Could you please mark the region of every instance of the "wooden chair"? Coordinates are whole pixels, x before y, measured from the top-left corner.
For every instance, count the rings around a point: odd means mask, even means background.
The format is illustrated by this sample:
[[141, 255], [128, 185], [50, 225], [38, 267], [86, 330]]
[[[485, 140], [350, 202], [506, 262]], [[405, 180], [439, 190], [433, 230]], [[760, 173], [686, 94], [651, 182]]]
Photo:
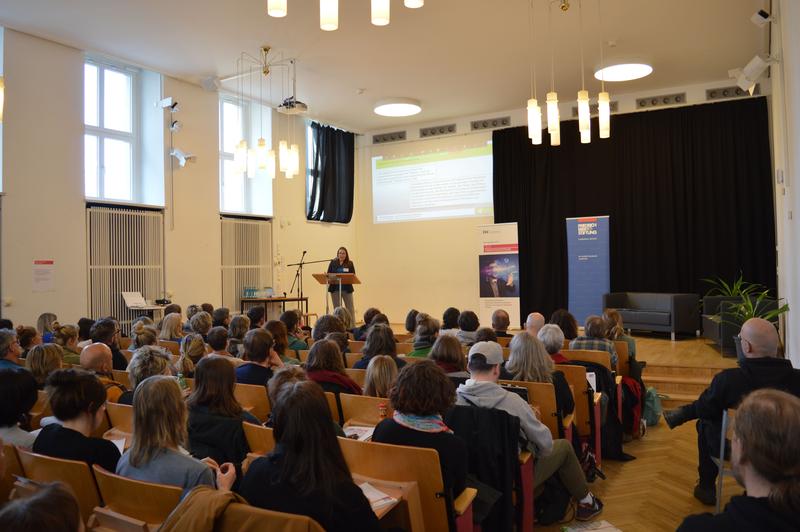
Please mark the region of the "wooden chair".
[[363, 389], [365, 385], [365, 380], [366, 370], [361, 369], [357, 369], [347, 368], [345, 371], [349, 377], [359, 385]]
[[341, 425], [342, 421], [339, 412], [340, 407], [339, 402], [337, 395], [332, 392], [325, 392], [326, 399], [328, 403], [329, 408], [334, 421]]
[[227, 506], [225, 511], [215, 523], [214, 530], [227, 531], [233, 531], [243, 529], [254, 529], [273, 530], [285, 532], [325, 532], [321, 525], [308, 516], [291, 514], [261, 509], [247, 504], [234, 503]]
[[12, 445], [6, 443], [3, 448], [6, 464], [6, 469], [4, 474], [0, 479], [0, 503], [7, 501], [14, 487], [15, 476], [25, 476], [18, 456], [16, 448]]
[[37, 454], [17, 447], [20, 464], [26, 478], [40, 482], [54, 482], [59, 481], [69, 485], [77, 499], [83, 520], [87, 524], [95, 507], [100, 506], [101, 498], [93, 475], [87, 463], [79, 461], [61, 459]]
[[413, 333], [403, 333], [401, 334], [395, 334], [395, 339], [397, 343], [406, 343], [413, 339]]
[[393, 411], [388, 399], [347, 394], [339, 394], [340, 401], [343, 415], [342, 423], [353, 422], [365, 425], [377, 425], [381, 420], [392, 417]]
[[[614, 374], [615, 370], [611, 363], [611, 356], [607, 351], [584, 350], [565, 350], [561, 352], [567, 359], [593, 363], [603, 366]], [[617, 412], [620, 423], [622, 420], [622, 383], [621, 376], [615, 375]]]
[[413, 344], [407, 343], [399, 343], [396, 345], [397, 353], [398, 355], [402, 355], [411, 353], [414, 349]]
[[563, 428], [560, 421], [556, 403], [554, 385], [550, 383], [543, 383], [523, 381], [512, 381], [502, 380], [498, 382], [503, 385], [524, 387], [528, 393], [528, 403], [538, 411], [538, 418], [550, 431], [553, 438], [555, 439], [563, 437]]
[[363, 349], [365, 342], [366, 341], [350, 341], [349, 344], [350, 351], [353, 353], [360, 353]]
[[106, 410], [111, 427], [125, 433], [133, 434], [133, 406], [109, 402], [108, 402], [106, 404]]
[[363, 357], [362, 353], [358, 352], [352, 352], [350, 353], [346, 353], [345, 356], [347, 364], [347, 368], [353, 368], [356, 362], [357, 362]]
[[310, 350], [298, 350], [298, 354], [299, 360], [303, 363], [307, 362], [308, 357]]
[[614, 343], [616, 352], [618, 356], [618, 364], [617, 362], [618, 375], [626, 377], [630, 377], [630, 365], [628, 345], [625, 341], [616, 340]]
[[35, 430], [41, 427], [41, 422], [42, 418], [52, 415], [52, 412], [49, 403], [49, 398], [47, 392], [43, 390], [38, 390], [38, 395], [37, 400], [30, 412], [29, 411], [31, 429]]
[[504, 347], [503, 349], [502, 347], [503, 359], [507, 361], [510, 355], [510, 348], [506, 347]]
[[275, 443], [273, 433], [273, 429], [259, 425], [243, 422], [243, 429], [251, 452], [256, 454], [265, 455], [272, 451], [275, 447]]
[[[594, 443], [598, 467], [601, 462], [601, 434], [600, 403], [596, 399], [586, 377], [586, 367], [574, 365], [558, 365], [554, 367], [562, 372], [573, 390], [575, 407], [574, 416], [574, 422], [578, 436], [585, 439], [590, 438], [594, 427]], [[589, 412], [591, 407], [594, 413]], [[592, 419], [595, 423], [592, 427]]]
[[569, 350], [571, 340], [565, 338], [563, 342], [562, 348], [562, 352], [564, 350]]
[[130, 379], [127, 371], [123, 370], [112, 370], [113, 376], [113, 380], [121, 384], [127, 388], [127, 389], [131, 389]]
[[252, 385], [237, 383], [234, 388], [234, 395], [237, 401], [243, 408], [250, 409], [250, 413], [256, 417], [262, 422], [266, 421], [271, 409], [267, 395], [266, 387], [261, 385]]
[[501, 347], [508, 347], [513, 337], [498, 337], [497, 339], [497, 343], [501, 345]]
[[174, 356], [180, 356], [180, 347], [178, 342], [163, 340], [159, 340], [159, 345], [165, 348]]
[[404, 355], [398, 355], [398, 359], [406, 362], [411, 364], [418, 363], [422, 361], [428, 360], [428, 358], [426, 357], [411, 357]]
[[137, 521], [143, 525], [141, 530], [156, 529], [164, 521], [181, 500], [182, 491], [181, 487], [139, 481], [120, 476], [109, 472], [97, 465], [93, 465], [93, 470], [95, 479], [105, 506], [101, 508], [94, 508], [93, 520], [102, 527], [112, 530], [121, 530], [129, 520]]
[[129, 337], [124, 337], [120, 336], [118, 342], [119, 348], [122, 350], [127, 350], [132, 342], [132, 339]]
[[723, 483], [724, 477], [734, 477], [733, 469], [725, 469], [725, 459], [727, 440], [731, 440], [733, 436], [732, 430], [733, 426], [731, 422], [735, 419], [736, 409], [727, 409], [723, 411], [721, 430], [720, 452], [719, 456], [712, 456], [712, 461], [717, 465], [718, 471], [716, 489], [716, 497], [715, 514], [719, 514], [721, 510], [721, 503], [723, 491]]

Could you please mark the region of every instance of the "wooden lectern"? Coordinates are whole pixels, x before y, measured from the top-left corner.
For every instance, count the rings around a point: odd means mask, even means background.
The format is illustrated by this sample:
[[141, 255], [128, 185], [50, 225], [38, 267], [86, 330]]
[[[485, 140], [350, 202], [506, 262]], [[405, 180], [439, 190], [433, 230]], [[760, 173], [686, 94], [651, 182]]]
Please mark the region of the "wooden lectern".
[[326, 291], [325, 297], [326, 303], [326, 314], [329, 314], [327, 287], [331, 285], [338, 285], [339, 297], [340, 303], [343, 302], [342, 295], [342, 285], [346, 285], [361, 284], [359, 279], [352, 273], [315, 273], [311, 275], [321, 284], [326, 286]]

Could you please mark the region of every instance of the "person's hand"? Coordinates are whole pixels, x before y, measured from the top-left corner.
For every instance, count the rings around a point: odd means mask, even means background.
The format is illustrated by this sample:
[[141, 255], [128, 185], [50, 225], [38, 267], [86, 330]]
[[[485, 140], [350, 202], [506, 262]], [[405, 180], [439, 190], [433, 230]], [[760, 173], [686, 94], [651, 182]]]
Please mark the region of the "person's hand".
[[217, 489], [224, 491], [230, 491], [236, 479], [236, 471], [234, 466], [232, 463], [226, 462], [221, 465], [217, 470], [216, 477]]
[[219, 470], [220, 468], [219, 464], [212, 458], [211, 457], [207, 457], [200, 460], [214, 470]]

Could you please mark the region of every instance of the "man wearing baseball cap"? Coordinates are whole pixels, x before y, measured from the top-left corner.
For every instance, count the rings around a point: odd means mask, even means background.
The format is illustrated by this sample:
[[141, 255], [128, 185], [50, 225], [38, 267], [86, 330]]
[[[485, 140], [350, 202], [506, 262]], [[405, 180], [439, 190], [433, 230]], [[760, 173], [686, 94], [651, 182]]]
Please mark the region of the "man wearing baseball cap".
[[563, 439], [553, 440], [548, 428], [537, 419], [530, 405], [517, 394], [505, 390], [497, 384], [504, 360], [501, 346], [497, 342], [476, 342], [469, 351], [468, 367], [471, 377], [457, 388], [457, 404], [504, 410], [519, 419], [521, 433], [527, 441], [527, 447], [536, 457], [534, 469], [534, 485], [538, 487], [554, 474], [558, 474], [559, 478], [570, 493], [578, 502], [578, 508], [576, 516], [577, 520], [588, 520], [602, 513], [603, 503], [590, 492], [583, 471], [570, 443]]

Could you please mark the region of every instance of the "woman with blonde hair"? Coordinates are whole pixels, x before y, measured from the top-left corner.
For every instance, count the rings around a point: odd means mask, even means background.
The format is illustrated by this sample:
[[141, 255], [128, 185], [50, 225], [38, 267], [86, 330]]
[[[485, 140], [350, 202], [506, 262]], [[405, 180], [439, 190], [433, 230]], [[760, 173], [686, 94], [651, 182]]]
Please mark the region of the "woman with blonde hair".
[[62, 368], [63, 350], [59, 345], [51, 343], [36, 345], [30, 350], [26, 359], [26, 366], [36, 380], [38, 389], [44, 389], [45, 383], [48, 376], [54, 371]]
[[397, 379], [398, 370], [393, 358], [387, 355], [378, 355], [371, 358], [366, 370], [364, 391], [363, 395], [376, 397], [387, 398], [393, 386]]
[[233, 357], [242, 358], [244, 353], [244, 347], [243, 345], [244, 337], [250, 328], [250, 318], [246, 315], [237, 315], [232, 317], [228, 328], [228, 336], [229, 340], [228, 347], [228, 351]]
[[79, 364], [80, 350], [78, 347], [79, 335], [79, 330], [76, 325], [59, 325], [55, 328], [53, 338], [54, 343], [62, 347], [64, 354], [64, 362], [71, 364]]
[[120, 404], [133, 405], [133, 398], [136, 387], [147, 378], [156, 375], [172, 375], [173, 370], [169, 354], [164, 351], [163, 348], [156, 346], [144, 346], [135, 351], [129, 364], [127, 370], [131, 390], [122, 393], [116, 402]]
[[138, 320], [131, 331], [131, 343], [128, 349], [132, 351], [145, 346], [157, 345], [158, 341], [158, 331], [154, 326], [148, 325], [141, 321]]
[[550, 383], [554, 385], [557, 407], [563, 415], [568, 415], [574, 411], [574, 400], [568, 384], [562, 372], [555, 369], [553, 361], [542, 342], [537, 338], [525, 332], [514, 336], [510, 343], [510, 356], [505, 365], [505, 370], [512, 375], [510, 380], [520, 381]]
[[189, 321], [192, 332], [202, 335], [204, 342], [208, 333], [212, 326], [213, 322], [210, 312], [200, 311], [193, 316]]
[[174, 378], [166, 376], [151, 376], [140, 383], [135, 392], [133, 402], [133, 427], [132, 444], [119, 461], [115, 474], [146, 482], [173, 485], [183, 488], [184, 495], [197, 486], [214, 486], [229, 491], [236, 478], [235, 467], [228, 462], [218, 466], [212, 461], [202, 462], [181, 451], [188, 441], [188, 411], [180, 389]]
[[203, 337], [197, 333], [190, 333], [183, 338], [180, 345], [180, 356], [176, 364], [177, 371], [185, 377], [193, 377], [196, 364], [206, 355], [206, 346]]
[[336, 307], [333, 312], [333, 315], [339, 319], [342, 323], [347, 331], [351, 330], [354, 327], [353, 318], [347, 308], [343, 307]]
[[180, 343], [183, 336], [184, 337], [182, 319], [180, 313], [170, 313], [165, 316], [161, 324], [161, 329], [158, 338], [161, 340], [176, 342]]
[[47, 312], [49, 313], [42, 313], [37, 320], [37, 330], [43, 339], [43, 343], [48, 343], [52, 342], [52, 338], [55, 328], [58, 324], [56, 314]]

